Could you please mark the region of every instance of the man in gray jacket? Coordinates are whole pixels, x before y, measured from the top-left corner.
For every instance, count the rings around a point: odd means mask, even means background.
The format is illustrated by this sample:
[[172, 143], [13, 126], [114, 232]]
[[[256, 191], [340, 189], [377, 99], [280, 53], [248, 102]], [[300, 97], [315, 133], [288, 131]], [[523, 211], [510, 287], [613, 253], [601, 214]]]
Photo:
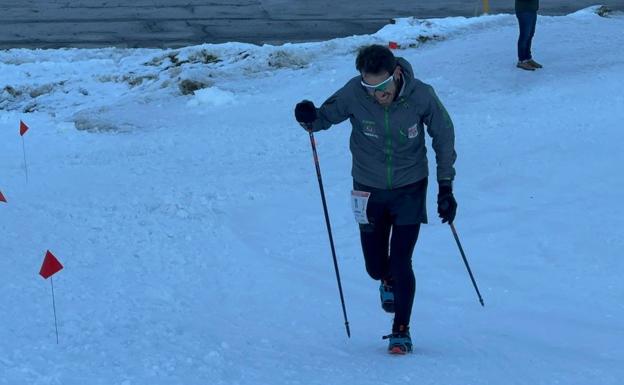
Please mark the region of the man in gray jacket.
[[361, 242], [367, 271], [372, 278], [381, 281], [380, 294], [383, 310], [395, 314], [391, 335], [383, 337], [389, 339], [389, 352], [401, 354], [409, 352], [412, 348], [409, 326], [415, 290], [415, 280], [411, 260], [421, 223], [427, 223], [426, 202], [428, 167], [424, 134], [426, 130], [432, 138], [432, 146], [436, 154], [438, 186], [438, 212], [443, 222], [453, 222], [457, 206], [452, 191], [452, 183], [455, 173], [454, 127], [449, 115], [431, 87], [415, 78], [410, 64], [402, 58], [396, 58], [388, 48], [377, 44], [361, 48], [356, 60], [356, 68], [359, 73], [328, 99], [317, 109], [311, 101], [303, 101], [295, 107], [296, 120], [308, 131], [321, 131], [349, 119], [352, 126], [350, 141], [355, 206], [365, 208], [358, 218]]

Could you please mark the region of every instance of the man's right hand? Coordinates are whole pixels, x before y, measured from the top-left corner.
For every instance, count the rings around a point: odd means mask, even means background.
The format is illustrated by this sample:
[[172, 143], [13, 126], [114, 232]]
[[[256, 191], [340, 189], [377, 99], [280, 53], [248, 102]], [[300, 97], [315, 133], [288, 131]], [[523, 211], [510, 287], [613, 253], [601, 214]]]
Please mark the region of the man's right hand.
[[297, 104], [295, 108], [295, 114], [296, 120], [300, 123], [302, 127], [309, 131], [312, 125], [317, 118], [317, 112], [313, 102], [308, 100], [304, 100]]

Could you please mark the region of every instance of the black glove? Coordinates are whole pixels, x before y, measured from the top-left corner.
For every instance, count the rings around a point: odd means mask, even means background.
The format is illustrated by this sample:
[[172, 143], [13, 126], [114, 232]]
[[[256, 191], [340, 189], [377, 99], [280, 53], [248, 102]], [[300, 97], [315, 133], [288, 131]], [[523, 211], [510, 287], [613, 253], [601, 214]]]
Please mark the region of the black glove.
[[312, 124], [317, 118], [317, 112], [314, 103], [308, 100], [304, 100], [297, 104], [295, 108], [295, 116], [297, 121], [304, 126], [308, 126]]
[[437, 200], [438, 206], [438, 213], [440, 218], [442, 218], [442, 223], [453, 223], [456, 215], [457, 207], [457, 203], [453, 195], [452, 190], [452, 186], [448, 185], [439, 185], [439, 191]]

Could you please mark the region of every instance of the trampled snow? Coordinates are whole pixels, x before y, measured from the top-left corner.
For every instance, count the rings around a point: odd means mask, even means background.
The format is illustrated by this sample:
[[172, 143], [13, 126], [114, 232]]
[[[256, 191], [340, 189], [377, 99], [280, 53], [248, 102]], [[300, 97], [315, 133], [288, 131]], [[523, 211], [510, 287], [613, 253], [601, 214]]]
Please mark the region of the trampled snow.
[[[531, 73], [515, 68], [516, 18], [510, 15], [425, 20], [401, 19], [371, 36], [357, 36], [324, 42], [261, 47], [245, 44], [205, 45], [174, 50], [124, 49], [9, 50], [0, 52], [0, 190], [9, 202], [0, 204], [0, 384], [122, 385], [141, 384], [219, 385], [224, 384], [620, 384], [624, 375], [624, 271], [621, 198], [624, 131], [624, 15], [601, 17], [591, 8], [567, 16], [539, 18], [533, 52], [545, 68]], [[418, 285], [411, 325], [415, 352], [405, 357], [389, 356], [381, 336], [390, 332], [391, 318], [380, 309], [377, 284], [366, 275], [349, 197], [351, 187], [348, 121], [316, 136], [352, 337], [346, 335], [308, 135], [294, 122], [293, 105], [306, 97], [318, 105], [354, 75], [355, 50], [363, 44], [399, 42], [397, 54], [411, 62], [418, 78], [433, 85], [455, 122], [458, 158], [455, 190], [460, 209], [455, 224], [487, 306], [480, 307], [451, 233], [435, 216], [435, 182], [431, 179], [428, 203], [430, 224], [423, 227], [413, 258]], [[59, 335], [56, 345], [50, 283], [37, 274], [48, 248], [66, 267], [53, 277]], [[20, 118], [31, 127], [22, 140], [18, 130]]]

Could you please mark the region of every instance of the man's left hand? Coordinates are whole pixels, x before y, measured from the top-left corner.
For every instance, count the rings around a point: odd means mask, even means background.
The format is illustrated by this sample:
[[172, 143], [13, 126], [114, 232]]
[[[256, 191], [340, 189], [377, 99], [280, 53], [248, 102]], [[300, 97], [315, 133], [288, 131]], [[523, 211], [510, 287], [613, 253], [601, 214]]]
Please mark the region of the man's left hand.
[[444, 185], [440, 185], [439, 190], [437, 202], [438, 204], [438, 212], [439, 216], [442, 220], [442, 223], [453, 223], [456, 215], [457, 207], [457, 203], [454, 197], [451, 186]]

